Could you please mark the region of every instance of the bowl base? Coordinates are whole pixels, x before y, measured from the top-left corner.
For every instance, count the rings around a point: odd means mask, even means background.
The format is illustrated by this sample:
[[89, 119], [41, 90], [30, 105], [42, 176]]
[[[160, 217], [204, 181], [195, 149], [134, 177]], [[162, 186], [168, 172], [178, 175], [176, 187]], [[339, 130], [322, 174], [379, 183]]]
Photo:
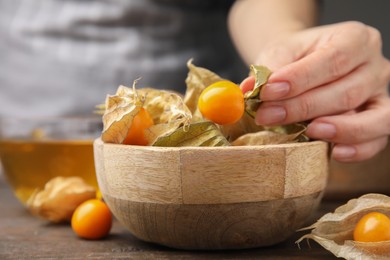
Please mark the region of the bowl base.
[[145, 241], [155, 243], [174, 248], [192, 250], [216, 250], [253, 248], [274, 245], [287, 239], [298, 229], [302, 227], [319, 204], [322, 197], [322, 192], [318, 192], [308, 195], [286, 199], [256, 202], [224, 204], [167, 204], [136, 202], [124, 200], [105, 195], [104, 197], [119, 222], [129, 229], [131, 233], [139, 239]]

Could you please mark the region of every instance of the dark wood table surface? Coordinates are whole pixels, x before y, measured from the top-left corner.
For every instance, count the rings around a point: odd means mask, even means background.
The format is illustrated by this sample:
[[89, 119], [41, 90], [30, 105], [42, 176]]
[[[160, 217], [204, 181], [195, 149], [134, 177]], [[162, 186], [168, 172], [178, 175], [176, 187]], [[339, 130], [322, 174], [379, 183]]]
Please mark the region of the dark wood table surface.
[[[140, 241], [133, 236], [115, 220], [110, 234], [105, 240], [91, 241], [81, 239], [76, 236], [69, 225], [57, 225], [48, 223], [43, 220], [31, 216], [15, 197], [0, 172], [0, 259], [121, 259], [240, 259], [336, 259], [333, 255], [311, 240], [309, 245], [304, 241], [299, 249], [295, 242], [303, 233], [298, 233], [283, 243], [270, 247], [246, 250], [222, 251], [186, 251], [173, 249]], [[321, 206], [313, 218], [312, 222], [324, 214], [333, 210], [346, 201], [323, 201]]]

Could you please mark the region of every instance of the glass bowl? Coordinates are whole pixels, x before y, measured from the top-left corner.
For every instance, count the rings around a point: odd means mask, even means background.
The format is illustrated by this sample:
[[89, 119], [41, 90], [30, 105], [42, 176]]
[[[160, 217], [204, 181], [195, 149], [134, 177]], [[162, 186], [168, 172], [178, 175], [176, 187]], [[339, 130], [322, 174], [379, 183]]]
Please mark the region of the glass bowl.
[[54, 177], [61, 176], [67, 177], [72, 176], [77, 176], [81, 177], [89, 184], [97, 188], [93, 154], [93, 140], [101, 134], [102, 125], [100, 116], [92, 116], [90, 117], [68, 117], [46, 118], [0, 118], [0, 157], [4, 175], [18, 199], [25, 204], [33, 192], [38, 189], [42, 189], [47, 182]]

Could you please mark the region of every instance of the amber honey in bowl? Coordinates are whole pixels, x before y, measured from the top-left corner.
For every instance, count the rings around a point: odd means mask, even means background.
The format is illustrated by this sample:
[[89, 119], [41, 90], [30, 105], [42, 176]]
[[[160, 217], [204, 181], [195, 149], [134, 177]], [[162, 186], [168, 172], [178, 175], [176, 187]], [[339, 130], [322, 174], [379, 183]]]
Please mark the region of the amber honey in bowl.
[[16, 196], [24, 205], [33, 192], [38, 189], [42, 189], [49, 180], [57, 176], [78, 176], [82, 178], [89, 184], [98, 188], [95, 173], [93, 153], [93, 138], [100, 134], [101, 119], [93, 118], [62, 118], [60, 119], [31, 119], [24, 123], [24, 129], [18, 129], [17, 126], [22, 127], [21, 123], [16, 119], [1, 119], [0, 148], [0, 157], [4, 175], [7, 181], [12, 188]]

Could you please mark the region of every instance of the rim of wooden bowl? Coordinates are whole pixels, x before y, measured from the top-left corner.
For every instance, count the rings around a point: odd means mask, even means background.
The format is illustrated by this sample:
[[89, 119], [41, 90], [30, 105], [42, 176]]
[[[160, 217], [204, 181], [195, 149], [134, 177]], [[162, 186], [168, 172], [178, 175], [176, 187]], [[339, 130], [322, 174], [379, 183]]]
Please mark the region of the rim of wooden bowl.
[[[94, 141], [95, 163], [99, 186], [102, 193], [117, 198], [137, 202], [187, 204], [214, 204], [252, 202], [298, 197], [322, 191], [326, 188], [329, 164], [328, 143], [321, 141], [255, 146], [201, 147], [161, 147], [139, 146], [105, 143], [99, 138]], [[240, 155], [240, 161], [233, 160]]]

